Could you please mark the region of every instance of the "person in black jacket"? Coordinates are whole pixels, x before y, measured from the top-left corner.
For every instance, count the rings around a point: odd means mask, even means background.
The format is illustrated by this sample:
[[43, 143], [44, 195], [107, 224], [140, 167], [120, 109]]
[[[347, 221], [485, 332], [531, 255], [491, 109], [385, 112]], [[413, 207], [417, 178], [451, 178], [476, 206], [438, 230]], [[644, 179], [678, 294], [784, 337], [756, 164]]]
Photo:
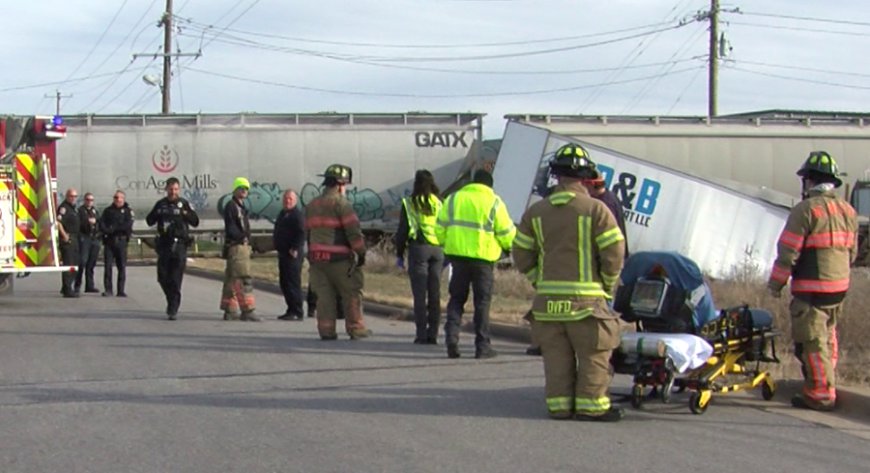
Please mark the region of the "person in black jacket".
[[255, 301], [250, 266], [250, 261], [252, 252], [250, 227], [248, 215], [248, 210], [244, 207], [244, 202], [248, 195], [250, 184], [245, 177], [237, 177], [233, 185], [233, 196], [224, 208], [223, 213], [225, 227], [224, 246], [224, 252], [226, 260], [226, 267], [220, 303], [220, 309], [224, 311], [223, 320], [241, 320], [257, 322], [261, 320], [255, 313]]
[[301, 211], [297, 206], [298, 198], [295, 190], [289, 189], [283, 195], [283, 208], [276, 219], [273, 234], [273, 244], [278, 254], [279, 282], [287, 307], [285, 314], [278, 317], [279, 320], [303, 320], [303, 297], [301, 283], [301, 277], [305, 236], [304, 223], [304, 218]]
[[167, 299], [167, 313], [169, 320], [176, 320], [177, 313], [180, 306], [182, 280], [186, 264], [187, 248], [192, 241], [189, 232], [189, 226], [197, 227], [199, 223], [199, 217], [186, 199], [180, 197], [180, 183], [177, 178], [172, 177], [166, 180], [166, 197], [158, 201], [146, 218], [146, 223], [150, 226], [157, 225], [157, 236], [155, 248], [158, 254], [157, 269], [157, 279]]
[[[75, 203], [78, 196], [76, 189], [70, 188], [66, 192], [64, 201], [58, 206], [57, 215], [57, 229], [60, 237], [59, 250], [62, 263], [69, 266], [76, 266], [80, 265], [79, 256], [79, 241], [80, 223]], [[65, 298], [79, 297], [79, 293], [74, 290], [75, 273], [64, 271], [62, 275], [62, 287], [61, 292]]]
[[125, 193], [118, 189], [113, 196], [113, 203], [104, 210], [99, 222], [100, 231], [103, 235], [104, 253], [104, 291], [102, 295], [106, 297], [113, 295], [113, 283], [112, 279], [113, 265], [117, 268], [117, 297], [126, 297], [125, 288], [127, 256], [127, 246], [132, 234], [134, 214], [125, 200]]
[[94, 205], [95, 198], [93, 194], [89, 192], [84, 195], [84, 203], [78, 210], [80, 225], [79, 247], [80, 259], [80, 265], [76, 274], [74, 288], [75, 292], [79, 293], [84, 278], [86, 293], [99, 293], [95, 285], [94, 276], [94, 270], [100, 250], [99, 227], [100, 214]]

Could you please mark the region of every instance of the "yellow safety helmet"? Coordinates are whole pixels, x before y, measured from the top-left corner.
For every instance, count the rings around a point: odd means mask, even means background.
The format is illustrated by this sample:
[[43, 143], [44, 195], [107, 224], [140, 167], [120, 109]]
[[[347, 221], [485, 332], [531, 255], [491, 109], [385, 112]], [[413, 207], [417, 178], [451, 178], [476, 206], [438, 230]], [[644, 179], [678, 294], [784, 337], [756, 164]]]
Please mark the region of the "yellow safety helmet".
[[244, 177], [237, 177], [234, 181], [233, 186], [233, 190], [240, 189], [238, 188], [250, 189], [250, 183], [248, 179]]

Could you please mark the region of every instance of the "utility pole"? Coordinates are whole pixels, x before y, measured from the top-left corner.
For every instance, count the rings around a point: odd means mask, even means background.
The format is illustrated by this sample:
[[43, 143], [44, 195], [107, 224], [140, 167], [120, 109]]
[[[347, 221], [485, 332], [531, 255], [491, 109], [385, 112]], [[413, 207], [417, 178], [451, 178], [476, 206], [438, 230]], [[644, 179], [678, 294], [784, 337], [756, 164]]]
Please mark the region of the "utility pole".
[[708, 70], [709, 74], [708, 89], [708, 119], [717, 116], [718, 69], [719, 49], [719, 33], [718, 29], [719, 7], [719, 0], [711, 0], [711, 5], [709, 15], [710, 24], [709, 49], [709, 66]]
[[173, 3], [172, 0], [166, 0], [166, 10], [163, 17], [164, 33], [163, 58], [162, 98], [162, 114], [170, 114], [171, 71], [172, 23], [173, 10], [172, 12]]
[[66, 98], [70, 98], [73, 96], [71, 95], [62, 95], [60, 91], [56, 89], [56, 94], [54, 95], [44, 95], [45, 98], [55, 98], [56, 100], [56, 111], [55, 115], [59, 116], [60, 114], [60, 104], [62, 99]]
[[134, 60], [140, 57], [152, 57], [156, 59], [160, 55], [163, 59], [163, 69], [162, 78], [159, 85], [162, 96], [162, 114], [169, 114], [171, 109], [170, 105], [171, 79], [171, 61], [173, 57], [177, 58], [182, 57], [201, 57], [201, 51], [194, 53], [172, 53], [173, 4], [173, 0], [166, 0], [166, 10], [157, 25], [157, 27], [164, 26], [164, 36], [163, 53], [141, 53], [133, 54]]

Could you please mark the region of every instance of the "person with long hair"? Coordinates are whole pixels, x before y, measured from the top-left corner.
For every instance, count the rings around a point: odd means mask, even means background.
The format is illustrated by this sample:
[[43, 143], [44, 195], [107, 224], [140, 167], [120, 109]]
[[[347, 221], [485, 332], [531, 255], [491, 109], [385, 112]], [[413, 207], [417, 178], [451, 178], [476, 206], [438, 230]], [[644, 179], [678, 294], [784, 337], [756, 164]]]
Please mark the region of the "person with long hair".
[[407, 248], [408, 258], [407, 268], [414, 301], [414, 315], [416, 326], [415, 344], [437, 344], [438, 328], [440, 321], [440, 274], [443, 266], [444, 254], [435, 234], [436, 219], [442, 205], [439, 195], [439, 189], [431, 172], [427, 170], [418, 170], [415, 175], [412, 194], [402, 200], [402, 209], [395, 241], [398, 267], [405, 269], [405, 253]]

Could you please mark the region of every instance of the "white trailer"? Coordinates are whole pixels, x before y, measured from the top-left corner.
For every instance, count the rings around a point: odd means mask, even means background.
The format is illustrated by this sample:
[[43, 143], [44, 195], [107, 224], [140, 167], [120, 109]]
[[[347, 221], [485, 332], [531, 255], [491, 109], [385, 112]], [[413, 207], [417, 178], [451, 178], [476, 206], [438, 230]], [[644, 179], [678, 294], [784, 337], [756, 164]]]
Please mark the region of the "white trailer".
[[99, 206], [108, 205], [115, 189], [126, 191], [128, 201], [138, 216], [136, 230], [144, 229], [144, 216], [162, 195], [166, 179], [173, 175], [181, 180], [182, 195], [193, 203], [207, 228], [221, 227], [219, 210], [231, 192], [230, 186], [235, 176], [247, 176], [253, 185], [248, 202], [252, 215], [264, 227], [281, 210], [281, 195], [286, 188], [296, 188], [303, 206], [319, 193], [322, 178], [318, 177], [330, 163], [341, 163], [353, 167], [353, 182], [348, 194], [365, 228], [392, 231], [396, 228], [401, 198], [410, 194], [415, 170], [425, 168], [432, 171], [439, 185], [447, 187], [456, 177], [465, 159], [475, 159], [480, 150], [482, 115], [473, 113], [442, 113], [348, 114], [331, 113], [266, 115], [265, 114], [227, 114], [106, 116], [93, 115], [65, 117], [70, 136], [58, 145], [60, 188], [75, 187], [83, 192], [94, 192]]
[[528, 124], [509, 121], [494, 170], [495, 190], [504, 200], [512, 217], [518, 221], [526, 208], [540, 198], [537, 194], [546, 183], [546, 165], [559, 147], [570, 142], [583, 144], [603, 173], [609, 189], [616, 193], [623, 205], [630, 251], [673, 250], [692, 258], [704, 272], [714, 277], [766, 276], [775, 258], [776, 242], [788, 216], [788, 206], [778, 205], [771, 200], [745, 194], [730, 188], [619, 152]]

